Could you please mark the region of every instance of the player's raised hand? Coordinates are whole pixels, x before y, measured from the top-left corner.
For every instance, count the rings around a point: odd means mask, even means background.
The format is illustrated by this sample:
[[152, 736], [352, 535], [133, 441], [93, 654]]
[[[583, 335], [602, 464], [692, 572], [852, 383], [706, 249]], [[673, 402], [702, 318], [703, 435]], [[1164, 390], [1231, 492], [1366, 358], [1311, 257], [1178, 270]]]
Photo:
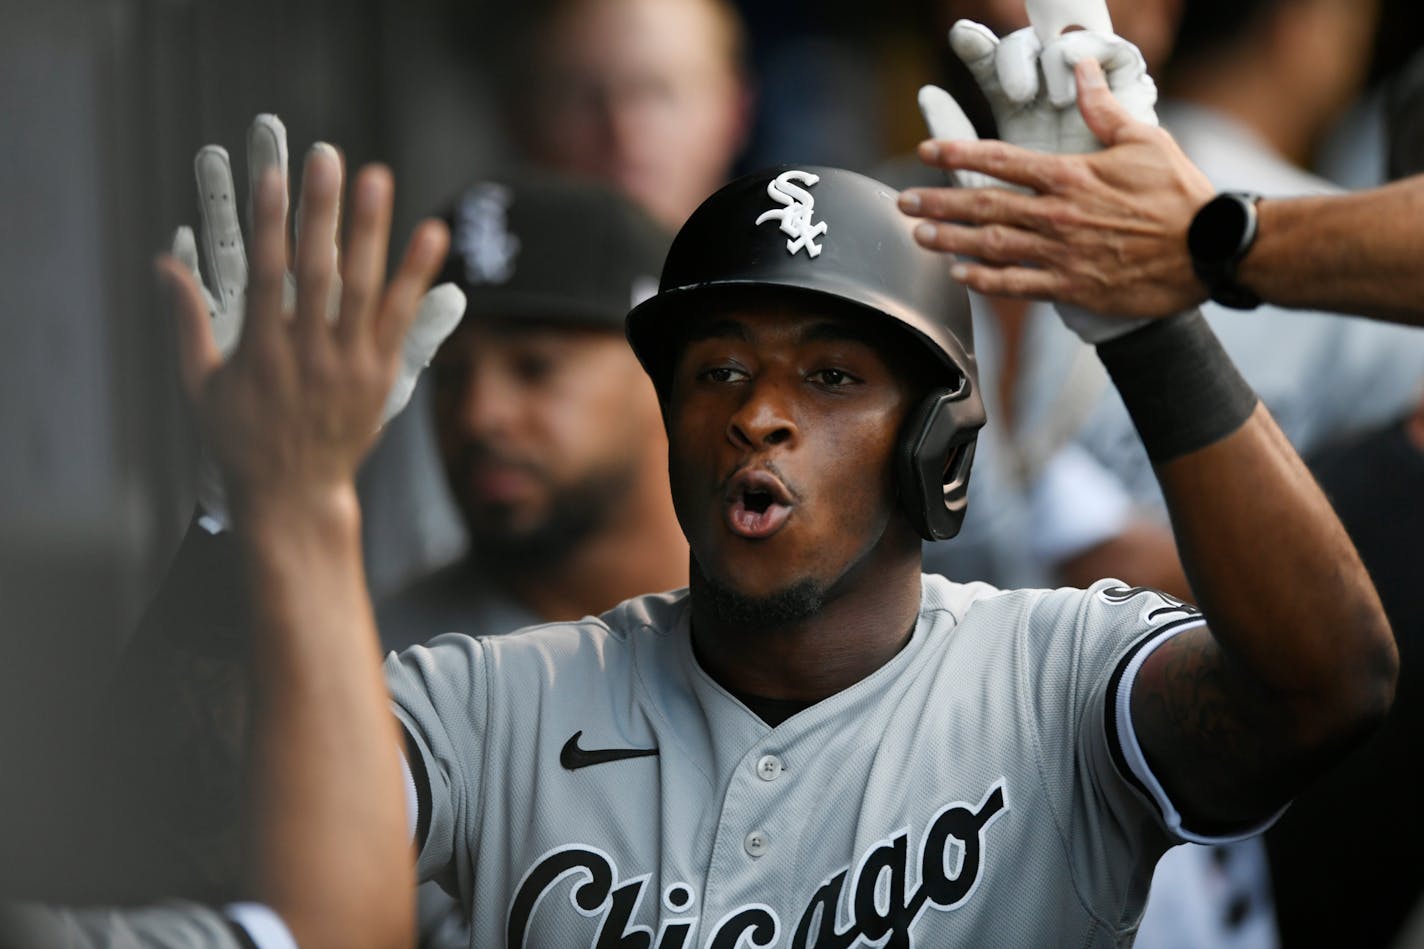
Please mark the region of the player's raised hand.
[[[1033, 25], [999, 40], [985, 26], [961, 19], [950, 31], [951, 46], [973, 75], [988, 99], [1002, 140], [1020, 149], [1064, 155], [1100, 151], [1102, 142], [1076, 105], [1075, 66], [1089, 60], [1102, 64], [1119, 105], [1140, 124], [1156, 126], [1156, 90], [1137, 49], [1113, 33], [1103, 0], [1029, 0], [1028, 9]], [[958, 134], [957, 107], [944, 91], [928, 86], [920, 92], [920, 102], [934, 140], [921, 146], [921, 159], [948, 171], [959, 184], [990, 188], [974, 194], [956, 194], [946, 189], [915, 189], [901, 198], [904, 211], [927, 219], [915, 231], [922, 245], [965, 257], [953, 270], [960, 279], [981, 266], [1035, 268], [1048, 251], [1048, 243], [1012, 212], [1023, 206], [1014, 192], [1050, 192], [1057, 181], [1052, 176], [995, 174], [990, 168], [948, 165], [942, 157], [953, 149], [980, 145], [972, 134]], [[1066, 302], [1058, 307], [1066, 323], [1088, 342], [1101, 342], [1131, 330], [1133, 323], [1097, 318], [1088, 308]], [[995, 209], [1000, 218], [984, 220]]]
[[[248, 286], [249, 266], [237, 208], [236, 192], [228, 151], [217, 145], [200, 148], [193, 163], [198, 192], [200, 241], [189, 227], [179, 227], [173, 239], [172, 254], [189, 271], [199, 287], [210, 317], [214, 341], [220, 355], [226, 359], [234, 350], [242, 330]], [[465, 307], [462, 293], [451, 284], [444, 284], [425, 295], [401, 350], [401, 364], [380, 418], [381, 425], [402, 410], [409, 399], [419, 375], [441, 343], [457, 325]], [[254, 119], [247, 137], [248, 225], [255, 229], [255, 206], [259, 180], [270, 170], [274, 170], [280, 183], [280, 207], [285, 217], [288, 209], [288, 149], [286, 128], [277, 116], [263, 113]], [[229, 521], [223, 479], [214, 460], [205, 454], [198, 472], [197, 500], [212, 527], [225, 527]], [[338, 273], [330, 283], [327, 316], [334, 320], [340, 307], [342, 280]], [[284, 307], [295, 305], [296, 278], [284, 268], [282, 287]], [[204, 286], [199, 263], [200, 254], [209, 285]]]
[[[196, 409], [205, 440], [239, 503], [286, 498], [302, 503], [350, 486], [358, 463], [374, 441], [393, 382], [402, 367], [402, 340], [416, 319], [424, 292], [443, 262], [449, 239], [443, 224], [431, 220], [420, 224], [392, 281], [385, 282], [393, 187], [389, 171], [377, 165], [362, 169], [353, 186], [346, 244], [337, 255], [343, 174], [341, 160], [332, 146], [319, 144], [310, 151], [304, 167], [291, 294], [288, 290], [286, 185], [279, 163], [270, 164], [258, 175], [251, 202], [252, 256], [247, 260], [226, 219], [215, 219], [210, 235], [218, 240], [218, 293], [205, 292], [188, 257], [164, 255], [157, 264], [175, 303], [183, 384]], [[229, 326], [231, 303], [213, 310], [225, 298], [242, 301], [239, 331], [225, 360], [218, 332]]]
[[1085, 58], [1077, 67], [1080, 112], [1106, 150], [1086, 155], [1049, 155], [997, 141], [938, 141], [923, 143], [919, 153], [928, 163], [952, 171], [991, 175], [1019, 186], [1026, 192], [913, 189], [901, 195], [902, 210], [931, 219], [931, 231], [920, 238], [931, 248], [964, 256], [952, 269], [954, 276], [979, 293], [1053, 300], [1115, 317], [1161, 317], [1188, 309], [1206, 299], [1206, 288], [1196, 279], [1187, 252], [1186, 231], [1194, 214], [1216, 191], [1163, 129], [1137, 120], [1110, 89], [1096, 61]]

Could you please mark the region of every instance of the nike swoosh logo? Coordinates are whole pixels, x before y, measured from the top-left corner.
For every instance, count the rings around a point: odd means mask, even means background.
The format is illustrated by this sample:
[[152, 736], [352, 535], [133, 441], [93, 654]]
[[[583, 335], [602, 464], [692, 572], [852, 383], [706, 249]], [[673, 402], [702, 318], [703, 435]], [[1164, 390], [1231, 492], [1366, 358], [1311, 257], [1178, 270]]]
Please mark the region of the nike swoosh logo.
[[562, 747], [559, 760], [564, 768], [571, 771], [594, 765], [627, 759], [659, 755], [659, 749], [583, 749], [578, 744], [583, 732], [578, 730]]

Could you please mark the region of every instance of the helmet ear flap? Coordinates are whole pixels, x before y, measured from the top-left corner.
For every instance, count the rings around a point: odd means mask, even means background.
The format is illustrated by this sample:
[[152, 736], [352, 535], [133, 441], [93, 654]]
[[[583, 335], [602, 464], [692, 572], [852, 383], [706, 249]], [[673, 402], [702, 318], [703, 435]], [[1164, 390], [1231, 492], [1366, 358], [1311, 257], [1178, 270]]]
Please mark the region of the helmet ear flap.
[[986, 420], [982, 400], [968, 376], [963, 376], [956, 390], [939, 389], [924, 398], [908, 415], [902, 429], [897, 456], [898, 487], [903, 506], [921, 536], [927, 540], [947, 540], [959, 532], [967, 506], [967, 487], [978, 432]]

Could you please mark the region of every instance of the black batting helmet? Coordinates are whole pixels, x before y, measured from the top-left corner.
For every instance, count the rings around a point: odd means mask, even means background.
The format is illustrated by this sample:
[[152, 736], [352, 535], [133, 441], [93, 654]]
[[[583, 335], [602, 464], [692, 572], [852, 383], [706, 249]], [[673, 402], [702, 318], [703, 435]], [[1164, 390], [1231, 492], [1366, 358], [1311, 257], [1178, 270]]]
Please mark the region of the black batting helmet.
[[901, 434], [898, 473], [900, 495], [909, 516], [925, 539], [947, 539], [958, 532], [965, 510], [968, 478], [977, 434], [985, 419], [973, 353], [972, 324], [967, 292], [949, 277], [945, 259], [913, 242], [910, 222], [897, 208], [895, 190], [872, 179], [840, 169], [812, 166], [781, 166], [736, 179], [706, 200], [678, 232], [664, 265], [658, 293], [628, 314], [627, 335], [635, 352], [664, 398], [678, 349], [681, 328], [719, 294], [738, 288], [765, 288], [841, 304], [880, 319], [924, 348], [940, 371], [937, 388], [909, 413]]

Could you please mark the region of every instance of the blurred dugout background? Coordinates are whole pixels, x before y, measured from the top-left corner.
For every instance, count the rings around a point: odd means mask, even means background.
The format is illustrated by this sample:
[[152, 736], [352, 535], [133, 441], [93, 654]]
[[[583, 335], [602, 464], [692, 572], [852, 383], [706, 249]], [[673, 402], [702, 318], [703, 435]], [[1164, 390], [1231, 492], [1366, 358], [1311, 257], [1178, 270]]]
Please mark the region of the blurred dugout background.
[[[86, 803], [104, 794], [105, 775], [90, 766], [90, 730], [106, 681], [129, 631], [158, 580], [190, 513], [193, 439], [175, 383], [169, 327], [150, 275], [149, 261], [179, 223], [196, 223], [190, 158], [199, 145], [215, 141], [231, 148], [239, 177], [246, 126], [257, 111], [276, 111], [289, 127], [294, 165], [317, 136], [342, 145], [351, 165], [382, 159], [397, 173], [397, 236], [479, 173], [510, 158], [495, 89], [514, 20], [529, 5], [485, 0], [0, 0], [0, 895], [85, 900], [112, 892], [112, 857]], [[939, 5], [933, 0], [888, 0], [875, 4], [742, 0], [760, 109], [745, 165], [804, 159], [867, 170], [921, 137], [913, 90], [947, 70]], [[1377, 76], [1396, 67], [1420, 35], [1408, 2], [1395, 0], [1384, 18]]]

